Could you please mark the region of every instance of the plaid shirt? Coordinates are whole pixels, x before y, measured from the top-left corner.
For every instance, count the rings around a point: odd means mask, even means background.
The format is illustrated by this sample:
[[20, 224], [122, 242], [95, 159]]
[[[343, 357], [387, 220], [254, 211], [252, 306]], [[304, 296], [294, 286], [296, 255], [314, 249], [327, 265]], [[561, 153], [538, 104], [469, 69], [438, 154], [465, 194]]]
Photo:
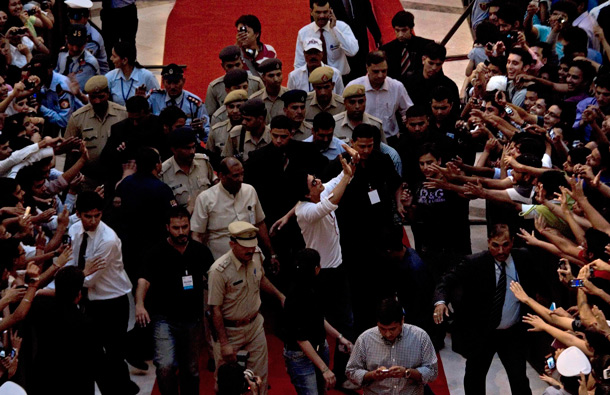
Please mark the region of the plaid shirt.
[[364, 332], [357, 340], [352, 351], [346, 370], [347, 377], [357, 385], [362, 385], [364, 376], [368, 372], [374, 370], [381, 366], [389, 368], [393, 366], [401, 366], [407, 368], [416, 369], [422, 374], [422, 383], [418, 384], [410, 383], [406, 378], [389, 378], [379, 381], [375, 381], [363, 385], [365, 395], [373, 394], [420, 395], [424, 393], [424, 384], [431, 382], [437, 377], [438, 370], [437, 365], [437, 358], [431, 341], [426, 332], [415, 326], [403, 324], [402, 332], [392, 344], [383, 338], [377, 327], [372, 328]]

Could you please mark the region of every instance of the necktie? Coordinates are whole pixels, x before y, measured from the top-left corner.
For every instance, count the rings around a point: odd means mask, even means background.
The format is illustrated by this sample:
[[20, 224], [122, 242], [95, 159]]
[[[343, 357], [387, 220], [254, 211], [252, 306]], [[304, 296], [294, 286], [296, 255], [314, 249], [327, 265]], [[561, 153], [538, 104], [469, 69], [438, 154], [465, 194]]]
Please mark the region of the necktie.
[[409, 52], [406, 46], [403, 49], [401, 59], [401, 76], [405, 76], [405, 75], [410, 64], [409, 53]]
[[85, 233], [83, 233], [83, 239], [80, 246], [78, 258], [78, 266], [81, 270], [84, 269], [85, 265], [85, 260], [86, 260], [85, 256], [88, 243], [88, 235], [85, 231]]
[[63, 73], [63, 75], [67, 76], [70, 72], [70, 67], [73, 61], [72, 57], [68, 55], [66, 61], [65, 69]]
[[327, 64], [327, 49], [326, 42], [324, 36], [324, 29], [321, 29], [319, 30], [320, 34], [320, 39], [322, 43], [323, 51], [323, 58], [322, 60], [324, 64]]
[[500, 266], [501, 270], [499, 278], [497, 284], [492, 305], [490, 319], [490, 326], [495, 329], [499, 325], [501, 321], [502, 315], [502, 308], [504, 303], [506, 291], [506, 263], [501, 261]]

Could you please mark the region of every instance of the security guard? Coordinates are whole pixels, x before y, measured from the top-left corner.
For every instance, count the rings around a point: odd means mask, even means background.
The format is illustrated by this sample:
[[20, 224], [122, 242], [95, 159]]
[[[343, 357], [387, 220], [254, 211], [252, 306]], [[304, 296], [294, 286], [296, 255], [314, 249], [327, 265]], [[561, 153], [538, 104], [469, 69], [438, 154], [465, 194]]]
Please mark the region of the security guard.
[[167, 160], [162, 165], [162, 170], [160, 176], [161, 180], [170, 187], [175, 197], [178, 204], [187, 208], [192, 213], [195, 202], [198, 195], [216, 183], [218, 179], [214, 172], [207, 155], [200, 153], [195, 153], [197, 141], [197, 137], [194, 131], [189, 127], [183, 127], [175, 130], [170, 133], [170, 143], [173, 156]]
[[65, 3], [68, 8], [68, 17], [71, 24], [81, 24], [86, 26], [87, 32], [87, 42], [85, 48], [94, 56], [98, 62], [100, 74], [106, 74], [109, 70], [108, 60], [107, 56], [104, 41], [102, 37], [101, 32], [97, 26], [94, 26], [89, 23], [90, 10], [94, 4], [89, 0], [66, 0]]
[[229, 137], [223, 150], [222, 157], [235, 157], [244, 162], [248, 159], [249, 152], [263, 147], [271, 143], [270, 127], [265, 123], [266, 113], [265, 103], [259, 98], [251, 98], [240, 106], [240, 111], [242, 115], [242, 125], [233, 127], [229, 132]]
[[241, 350], [249, 351], [249, 357], [245, 366], [261, 377], [260, 394], [267, 394], [268, 360], [267, 345], [263, 325], [264, 319], [259, 313], [261, 303], [260, 290], [265, 291], [278, 299], [283, 305], [285, 297], [266, 277], [262, 265], [264, 257], [258, 245], [257, 236], [258, 228], [247, 222], [237, 221], [228, 226], [231, 250], [214, 262], [209, 271], [209, 290], [208, 303], [211, 308], [215, 334], [214, 355], [217, 367], [227, 362], [235, 361], [237, 352]]
[[205, 136], [209, 135], [209, 119], [208, 114], [202, 101], [199, 97], [183, 89], [185, 82], [182, 68], [174, 63], [165, 66], [162, 70], [162, 79], [164, 90], [153, 90], [149, 98], [149, 101], [153, 115], [159, 115], [162, 110], [171, 105], [176, 106], [183, 110], [187, 116], [187, 120], [186, 124], [190, 125], [194, 119], [198, 119], [202, 120]]
[[90, 160], [81, 172], [85, 175], [85, 186], [93, 189], [104, 182], [105, 170], [100, 159], [101, 153], [109, 138], [112, 125], [127, 118], [126, 108], [109, 100], [110, 94], [106, 77], [102, 75], [91, 77], [85, 86], [85, 91], [89, 96], [90, 103], [74, 112], [66, 129], [65, 137], [77, 137], [83, 139], [90, 155]]
[[73, 24], [68, 27], [67, 41], [67, 45], [59, 54], [57, 64], [55, 71], [66, 76], [74, 72], [76, 80], [79, 82], [80, 89], [84, 90], [85, 84], [92, 76], [100, 74], [100, 69], [96, 58], [90, 52], [85, 50], [87, 39], [87, 31], [85, 25], [77, 24]]
[[229, 135], [229, 131], [235, 126], [238, 126], [242, 124], [242, 117], [240, 109], [241, 105], [248, 99], [246, 90], [236, 90], [229, 93], [224, 100], [224, 106], [226, 109], [228, 119], [224, 121], [214, 124], [211, 129], [206, 146], [210, 150], [220, 155], [223, 150]]
[[307, 96], [307, 92], [296, 89], [294, 90], [290, 90], [283, 94], [281, 98], [284, 103], [284, 113], [294, 124], [293, 130], [294, 132], [292, 139], [302, 141], [309, 137], [312, 133], [312, 124], [304, 121], [305, 117], [305, 104]]
[[382, 143], [386, 143], [385, 133], [383, 133], [382, 120], [369, 114], [365, 113], [366, 102], [365, 87], [359, 84], [356, 84], [346, 87], [343, 93], [344, 102], [346, 110], [334, 116], [335, 122], [334, 136], [347, 143], [351, 140], [352, 134], [355, 127], [362, 123], [373, 125], [380, 130]]
[[251, 99], [260, 98], [264, 103], [267, 110], [267, 116], [265, 121], [268, 125], [272, 118], [278, 115], [284, 115], [283, 110], [284, 104], [280, 97], [289, 89], [281, 85], [283, 76], [282, 71], [282, 62], [276, 58], [270, 58], [263, 61], [260, 65], [258, 69], [262, 78], [265, 88], [256, 92], [250, 96]]
[[324, 66], [316, 69], [309, 75], [309, 82], [312, 84], [314, 91], [308, 93], [306, 104], [306, 108], [305, 121], [312, 123], [315, 115], [321, 112], [326, 112], [335, 115], [345, 110], [343, 97], [334, 93], [333, 90], [335, 85], [333, 81], [333, 77], [334, 73], [332, 67]]
[[[231, 91], [238, 90], [248, 90], [248, 74], [245, 70], [239, 69], [234, 69], [229, 71], [228, 71], [224, 78], [224, 82], [226, 93], [228, 95]], [[228, 116], [226, 106], [223, 105], [216, 110], [212, 115], [211, 120], [211, 126], [213, 127], [216, 123], [227, 120]]]
[[40, 90], [36, 98], [40, 100], [40, 111], [45, 119], [45, 135], [56, 136], [66, 127], [76, 105], [75, 99], [70, 90], [69, 81], [67, 77], [53, 71], [54, 63], [49, 55], [41, 54], [37, 54], [32, 59], [27, 67], [28, 76], [38, 76], [42, 83], [35, 88]]
[[[206, 94], [205, 104], [208, 114], [213, 114], [221, 105], [228, 92], [225, 89], [227, 85], [223, 82], [227, 75], [216, 78], [208, 86]], [[243, 70], [243, 62], [241, 58], [241, 52], [239, 47], [232, 45], [224, 48], [220, 51], [219, 56], [222, 68], [227, 72], [238, 69]], [[264, 88], [263, 81], [258, 77], [248, 73], [247, 78], [248, 84], [246, 89], [250, 95]]]

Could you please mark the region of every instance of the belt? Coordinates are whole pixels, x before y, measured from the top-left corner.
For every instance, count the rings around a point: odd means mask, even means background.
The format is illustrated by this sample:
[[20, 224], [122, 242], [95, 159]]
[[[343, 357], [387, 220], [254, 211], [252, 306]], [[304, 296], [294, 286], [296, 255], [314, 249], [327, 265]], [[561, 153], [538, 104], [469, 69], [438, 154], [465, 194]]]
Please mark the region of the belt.
[[253, 316], [248, 318], [237, 320], [223, 320], [224, 322], [224, 326], [227, 327], [241, 327], [249, 324], [253, 322], [258, 316], [259, 312], [256, 312]]
[[[302, 350], [296, 341], [295, 343], [287, 343], [285, 346], [286, 349], [290, 351], [302, 351]], [[324, 349], [324, 343], [316, 345], [310, 342], [315, 351], [318, 352], [322, 349]]]

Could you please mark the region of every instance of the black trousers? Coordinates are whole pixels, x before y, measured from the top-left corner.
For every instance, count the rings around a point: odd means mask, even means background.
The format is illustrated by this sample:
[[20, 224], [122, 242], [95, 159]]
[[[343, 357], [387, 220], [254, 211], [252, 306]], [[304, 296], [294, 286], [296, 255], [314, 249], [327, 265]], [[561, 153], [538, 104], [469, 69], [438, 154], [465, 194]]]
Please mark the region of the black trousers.
[[128, 325], [129, 313], [129, 302], [127, 294], [113, 299], [89, 301], [87, 305], [87, 313], [91, 318], [96, 333], [94, 334], [102, 345], [104, 350], [103, 363], [101, 364], [103, 367], [96, 377], [96, 381], [102, 394], [120, 395], [126, 393], [130, 379], [129, 371], [125, 361], [126, 337]]
[[486, 377], [494, 355], [497, 353], [507, 373], [512, 394], [517, 395], [532, 395], [526, 372], [526, 347], [523, 329], [519, 323], [506, 330], [495, 330], [477, 337], [476, 341], [467, 352], [466, 371], [464, 378], [464, 386], [466, 395], [486, 395]]
[[[112, 8], [103, 1], [103, 7], [100, 13], [100, 17], [102, 22], [102, 34], [108, 59], [110, 59], [114, 45], [120, 41], [136, 42], [136, 35], [138, 28], [138, 24], [137, 9], [135, 4], [120, 8]], [[109, 62], [109, 65], [112, 69], [112, 62]]]

